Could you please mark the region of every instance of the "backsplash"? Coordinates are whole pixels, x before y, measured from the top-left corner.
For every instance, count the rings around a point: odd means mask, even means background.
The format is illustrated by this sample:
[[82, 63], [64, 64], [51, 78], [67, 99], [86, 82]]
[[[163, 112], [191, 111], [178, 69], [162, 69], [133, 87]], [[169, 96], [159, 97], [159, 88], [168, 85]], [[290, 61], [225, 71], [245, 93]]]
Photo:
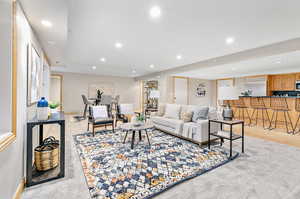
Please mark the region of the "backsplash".
[[273, 91], [272, 94], [274, 96], [300, 96], [300, 91]]

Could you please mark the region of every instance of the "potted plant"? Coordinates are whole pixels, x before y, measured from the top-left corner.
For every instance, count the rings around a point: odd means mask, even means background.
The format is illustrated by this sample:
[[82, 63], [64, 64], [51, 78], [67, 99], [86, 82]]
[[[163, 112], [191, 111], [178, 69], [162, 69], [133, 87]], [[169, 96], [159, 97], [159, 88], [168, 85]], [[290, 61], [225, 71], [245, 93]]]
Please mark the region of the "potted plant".
[[51, 114], [57, 114], [58, 113], [57, 108], [58, 108], [60, 104], [57, 102], [50, 102], [49, 105], [50, 110]]
[[145, 118], [144, 115], [140, 114], [136, 116], [135, 120], [135, 124], [133, 125], [137, 126], [141, 126], [144, 122]]

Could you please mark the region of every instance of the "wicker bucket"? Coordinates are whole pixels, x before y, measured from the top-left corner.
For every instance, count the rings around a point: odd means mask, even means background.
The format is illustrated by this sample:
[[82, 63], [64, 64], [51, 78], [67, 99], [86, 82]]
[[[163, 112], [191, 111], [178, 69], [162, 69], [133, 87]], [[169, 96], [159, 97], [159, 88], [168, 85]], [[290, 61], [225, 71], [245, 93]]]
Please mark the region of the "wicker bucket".
[[59, 141], [57, 140], [52, 136], [47, 138], [46, 138], [41, 145], [35, 148], [34, 153], [35, 165], [37, 170], [40, 171], [46, 171], [53, 168], [57, 167], [59, 163]]

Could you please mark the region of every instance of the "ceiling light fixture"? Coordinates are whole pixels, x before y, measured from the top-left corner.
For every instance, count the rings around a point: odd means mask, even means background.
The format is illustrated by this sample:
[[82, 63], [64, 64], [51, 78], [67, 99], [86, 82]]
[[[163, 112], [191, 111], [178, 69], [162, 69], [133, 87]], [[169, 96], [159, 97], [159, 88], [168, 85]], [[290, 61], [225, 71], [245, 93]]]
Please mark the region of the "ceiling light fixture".
[[132, 70], [132, 73], [135, 74], [136, 74], [136, 70]]
[[235, 38], [233, 37], [229, 37], [227, 38], [226, 39], [226, 44], [228, 44], [229, 45], [234, 43], [235, 42]]
[[119, 49], [123, 47], [123, 44], [119, 42], [116, 42], [115, 45], [115, 47]]
[[96, 66], [92, 66], [92, 69], [95, 70], [96, 70]]
[[161, 15], [161, 10], [159, 6], [153, 6], [150, 10], [150, 12], [149, 13], [152, 18], [159, 18]]
[[281, 62], [281, 60], [277, 60], [276, 63], [276, 64], [280, 64]]
[[149, 67], [153, 69], [155, 67], [152, 63]]
[[43, 25], [46, 27], [52, 27], [52, 23], [51, 22], [46, 20], [42, 20], [41, 23]]
[[102, 62], [106, 62], [106, 58], [103, 57], [99, 60]]
[[181, 60], [182, 59], [182, 55], [177, 55], [176, 58], [177, 60]]

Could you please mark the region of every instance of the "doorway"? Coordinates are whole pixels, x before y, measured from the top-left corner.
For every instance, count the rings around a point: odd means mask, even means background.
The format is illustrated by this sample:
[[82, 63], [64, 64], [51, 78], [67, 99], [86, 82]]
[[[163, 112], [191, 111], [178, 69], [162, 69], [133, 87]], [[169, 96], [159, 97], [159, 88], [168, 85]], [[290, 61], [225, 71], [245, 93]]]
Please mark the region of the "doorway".
[[189, 88], [188, 83], [189, 83], [189, 79], [185, 77], [179, 77], [175, 76], [174, 78], [173, 76], [174, 96], [173, 101], [176, 105], [177, 104], [187, 105], [189, 102], [188, 92]]
[[61, 112], [63, 108], [62, 99], [62, 83], [63, 77], [62, 75], [54, 74], [52, 74], [50, 80], [50, 98], [49, 98], [51, 102], [56, 102], [60, 104], [59, 108]]

